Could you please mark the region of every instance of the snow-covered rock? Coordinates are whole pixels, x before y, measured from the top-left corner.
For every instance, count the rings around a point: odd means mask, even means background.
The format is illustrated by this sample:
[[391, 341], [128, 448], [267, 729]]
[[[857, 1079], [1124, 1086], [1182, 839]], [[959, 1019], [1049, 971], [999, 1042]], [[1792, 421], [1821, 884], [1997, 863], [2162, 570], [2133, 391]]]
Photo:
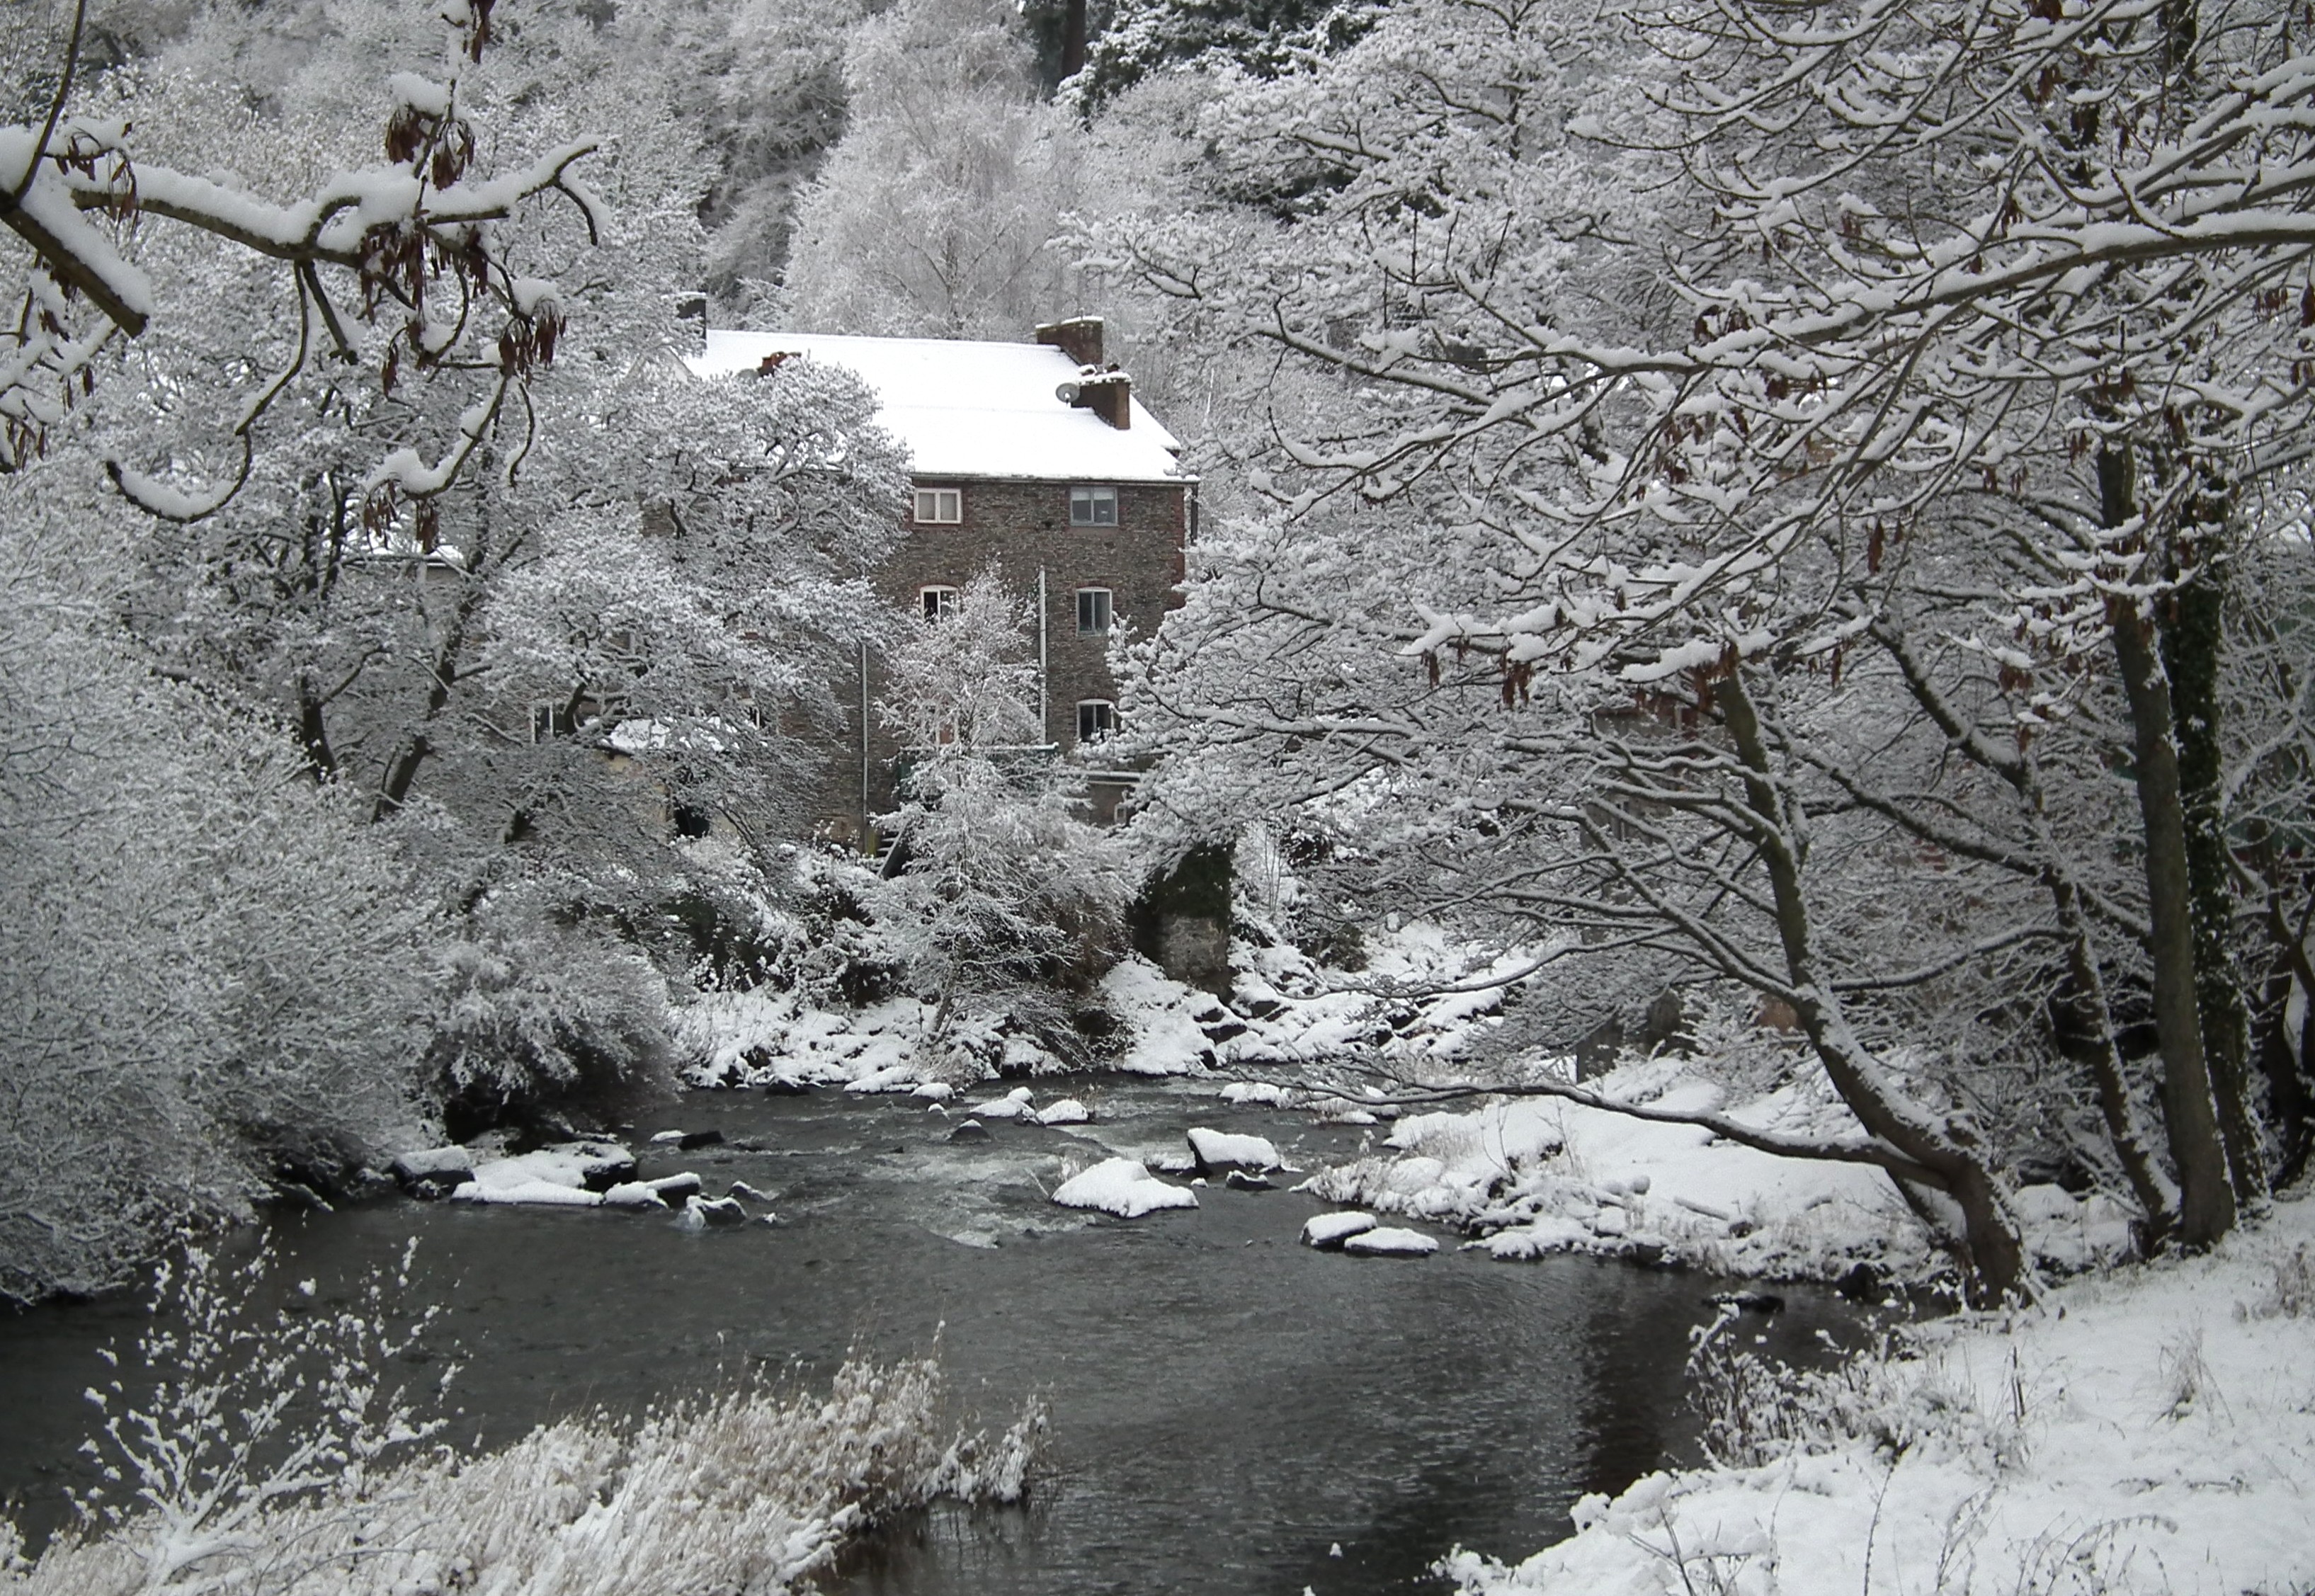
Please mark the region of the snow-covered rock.
[[593, 1207], [602, 1204], [602, 1194], [547, 1181], [528, 1181], [486, 1186], [477, 1181], [460, 1185], [452, 1194], [453, 1200], [494, 1205]]
[[1033, 1113], [1031, 1088], [1018, 1086], [1004, 1097], [971, 1105], [971, 1113], [983, 1120], [1016, 1120]]
[[1264, 1137], [1226, 1132], [1205, 1128], [1192, 1128], [1186, 1136], [1200, 1173], [1213, 1177], [1234, 1168], [1257, 1172], [1281, 1166], [1282, 1161], [1274, 1145]]
[[1087, 1123], [1093, 1118], [1083, 1102], [1074, 1098], [1062, 1098], [1035, 1113], [1033, 1118], [1038, 1124], [1047, 1126]]
[[456, 1197], [472, 1201], [573, 1204], [571, 1198], [544, 1195], [548, 1187], [582, 1194], [591, 1203], [600, 1193], [632, 1178], [636, 1168], [633, 1156], [617, 1145], [584, 1141], [559, 1144], [519, 1156], [479, 1162], [474, 1167], [474, 1181], [457, 1189]]
[[955, 1095], [955, 1087], [949, 1083], [941, 1081], [920, 1082], [911, 1089], [909, 1095], [934, 1104], [945, 1103]]
[[1137, 1158], [1117, 1157], [1097, 1163], [1057, 1187], [1051, 1200], [1060, 1206], [1103, 1210], [1129, 1219], [1163, 1209], [1194, 1208], [1199, 1204], [1194, 1193], [1157, 1179]]
[[740, 1202], [729, 1197], [711, 1200], [694, 1193], [687, 1199], [685, 1210], [678, 1223], [686, 1230], [700, 1230], [740, 1226], [747, 1223], [748, 1216]]
[[1314, 1248], [1326, 1249], [1339, 1247], [1350, 1237], [1377, 1228], [1379, 1223], [1373, 1215], [1359, 1210], [1345, 1210], [1316, 1215], [1305, 1223], [1301, 1234], [1302, 1243]]
[[1402, 1228], [1378, 1227], [1355, 1232], [1343, 1239], [1342, 1247], [1344, 1252], [1368, 1255], [1423, 1256], [1436, 1253], [1439, 1245], [1436, 1239], [1423, 1233]]
[[452, 1145], [438, 1148], [408, 1151], [396, 1156], [390, 1165], [391, 1174], [407, 1184], [429, 1178], [454, 1177], [453, 1184], [472, 1178], [475, 1160], [469, 1149], [461, 1146]]
[[697, 1193], [703, 1189], [702, 1178], [695, 1173], [687, 1172], [647, 1181], [625, 1182], [616, 1184], [602, 1193], [602, 1201], [606, 1206], [642, 1208], [660, 1207]]
[[947, 1139], [952, 1143], [986, 1142], [991, 1139], [991, 1134], [984, 1124], [977, 1119], [969, 1118], [953, 1126]]

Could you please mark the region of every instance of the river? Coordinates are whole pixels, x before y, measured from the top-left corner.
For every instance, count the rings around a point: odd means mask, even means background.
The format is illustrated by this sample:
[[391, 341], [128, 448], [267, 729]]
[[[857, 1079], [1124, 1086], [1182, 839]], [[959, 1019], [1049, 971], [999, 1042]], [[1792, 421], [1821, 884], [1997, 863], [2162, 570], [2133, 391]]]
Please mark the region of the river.
[[[282, 1280], [316, 1279], [324, 1303], [418, 1237], [414, 1290], [448, 1309], [429, 1339], [460, 1360], [453, 1436], [491, 1445], [554, 1414], [600, 1406], [625, 1411], [754, 1366], [820, 1380], [852, 1349], [884, 1357], [937, 1350], [964, 1412], [995, 1430], [1034, 1391], [1052, 1410], [1046, 1472], [1023, 1510], [926, 1514], [877, 1537], [822, 1585], [834, 1596], [1089, 1596], [1095, 1592], [1351, 1596], [1439, 1587], [1424, 1571], [1456, 1544], [1518, 1556], [1565, 1534], [1576, 1495], [1619, 1487], [1690, 1445], [1680, 1379], [1690, 1327], [1709, 1317], [1710, 1278], [1567, 1257], [1510, 1265], [1448, 1246], [1430, 1259], [1361, 1259], [1300, 1247], [1299, 1228], [1320, 1205], [1297, 1193], [1202, 1189], [1200, 1208], [1126, 1221], [1053, 1208], [1043, 1197], [1069, 1159], [1179, 1149], [1191, 1124], [1268, 1135], [1299, 1165], [1348, 1156], [1368, 1133], [1277, 1108], [1217, 1104], [1210, 1086], [1114, 1078], [1069, 1082], [1097, 1122], [1069, 1130], [998, 1123], [988, 1143], [949, 1144], [947, 1121], [907, 1098], [698, 1093], [669, 1105], [658, 1123], [722, 1132], [724, 1145], [683, 1153], [644, 1148], [644, 1175], [696, 1168], [714, 1193], [737, 1178], [775, 1194], [779, 1223], [689, 1235], [663, 1217], [390, 1201], [272, 1222]], [[53, 1524], [90, 1413], [76, 1394], [99, 1378], [98, 1345], [130, 1345], [143, 1316], [132, 1303], [43, 1306], [0, 1321], [0, 1492], [35, 1533]], [[1855, 1324], [1830, 1294], [1787, 1290], [1788, 1311], [1747, 1329], [1796, 1361], [1813, 1355], [1816, 1330]]]

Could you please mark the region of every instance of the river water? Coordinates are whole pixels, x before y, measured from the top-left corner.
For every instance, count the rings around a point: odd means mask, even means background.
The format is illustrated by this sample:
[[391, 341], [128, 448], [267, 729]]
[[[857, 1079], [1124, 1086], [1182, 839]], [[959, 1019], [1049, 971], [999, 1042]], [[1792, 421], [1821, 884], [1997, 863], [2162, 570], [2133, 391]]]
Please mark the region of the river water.
[[[779, 1223], [687, 1235], [661, 1217], [391, 1201], [274, 1222], [280, 1280], [317, 1279], [324, 1303], [418, 1237], [415, 1290], [449, 1310], [429, 1339], [462, 1360], [454, 1435], [500, 1442], [554, 1414], [693, 1391], [751, 1364], [821, 1381], [851, 1348], [883, 1358], [937, 1349], [965, 1414], [996, 1430], [1035, 1391], [1051, 1406], [1047, 1470], [1025, 1509], [927, 1514], [882, 1535], [823, 1586], [836, 1596], [1089, 1596], [1095, 1592], [1350, 1596], [1441, 1587], [1425, 1571], [1457, 1544], [1514, 1557], [1565, 1535], [1577, 1494], [1619, 1488], [1689, 1446], [1679, 1379], [1690, 1327], [1709, 1317], [1710, 1278], [1566, 1258], [1510, 1265], [1447, 1247], [1427, 1260], [1361, 1259], [1298, 1246], [1299, 1227], [1321, 1205], [1291, 1191], [1200, 1190], [1201, 1208], [1124, 1221], [1053, 1208], [1042, 1194], [1070, 1167], [1114, 1151], [1180, 1152], [1191, 1124], [1267, 1134], [1298, 1165], [1349, 1156], [1367, 1133], [1273, 1108], [1228, 1106], [1190, 1084], [1098, 1079], [1070, 1083], [1098, 1119], [1072, 1131], [997, 1123], [987, 1144], [947, 1143], [950, 1123], [905, 1098], [693, 1094], [666, 1109], [665, 1124], [723, 1132], [726, 1144], [686, 1154], [644, 1148], [643, 1175], [696, 1168], [714, 1193], [736, 1178], [774, 1194]], [[143, 1315], [132, 1303], [48, 1306], [0, 1321], [0, 1494], [34, 1532], [53, 1524], [90, 1412], [76, 1394], [99, 1378], [98, 1345], [131, 1345]], [[1786, 1291], [1790, 1308], [1757, 1329], [1767, 1351], [1805, 1361], [1819, 1329], [1853, 1324], [1843, 1306], [1821, 1293]]]

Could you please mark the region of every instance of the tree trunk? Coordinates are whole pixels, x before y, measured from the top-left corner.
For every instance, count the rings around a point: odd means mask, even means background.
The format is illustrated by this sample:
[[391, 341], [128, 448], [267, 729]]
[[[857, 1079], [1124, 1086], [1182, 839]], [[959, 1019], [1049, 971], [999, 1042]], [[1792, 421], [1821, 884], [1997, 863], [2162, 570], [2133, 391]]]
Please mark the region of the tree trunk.
[[[1938, 1190], [1960, 1210], [1958, 1251], [1971, 1302], [1990, 1307], [2019, 1294], [2026, 1286], [2026, 1256], [1998, 1180], [1984, 1158], [1974, 1129], [1955, 1116], [1940, 1116], [1909, 1100], [1851, 1028], [1834, 989], [1818, 978], [1801, 878], [1800, 851], [1772, 775], [1767, 743], [1740, 668], [1716, 689], [1725, 719], [1745, 771], [1746, 804], [1760, 822], [1752, 835], [1770, 879], [1779, 944], [1793, 987], [1793, 1007], [1832, 1085], [1868, 1133], [1894, 1148], [1933, 1176]], [[1920, 1212], [1920, 1194], [1901, 1184], [1901, 1195]]]
[[[2163, 1066], [2163, 1102], [2169, 1144], [2181, 1191], [2179, 1240], [2188, 1247], [2213, 1246], [2233, 1228], [2237, 1208], [2217, 1128], [2215, 1104], [2203, 1049], [2197, 1000], [2192, 908], [2178, 762], [2169, 689], [2146, 614], [2133, 598], [2115, 598], [2107, 603], [2115, 655], [2131, 715], [2148, 889], [2156, 1029]], [[2127, 451], [2102, 448], [2097, 461], [2103, 515], [2108, 528], [2124, 526], [2137, 514], [2133, 463]]]
[[2199, 496], [2191, 570], [2173, 598], [2160, 629], [2161, 652], [2172, 694], [2195, 957], [2197, 1015], [2232, 1187], [2238, 1205], [2264, 1195], [2266, 1177], [2258, 1137], [2247, 1102], [2250, 1026], [2231, 947], [2234, 918], [2233, 862], [2225, 833], [2219, 689], [2226, 576], [2220, 543], [2228, 506], [2221, 492]]
[[1992, 744], [1947, 702], [1898, 624], [1885, 616], [1876, 618], [1869, 631], [1896, 662], [1912, 696], [1953, 746], [1979, 767], [1999, 776], [2015, 793], [2036, 854], [2043, 862], [2040, 880], [2048, 890], [2065, 944], [2069, 977], [2090, 1042], [2089, 1066], [2110, 1144], [2142, 1209], [2141, 1252], [2150, 1253], [2165, 1238], [2174, 1221], [2174, 1197], [2154, 1166], [2129, 1089], [2128, 1073], [2115, 1025], [2112, 1005], [2078, 882], [2066, 862], [2050, 821], [2048, 799], [2037, 761], [2026, 748], [2012, 754]]
[[[2311, 962], [2305, 944], [2311, 920], [2315, 920], [2315, 898], [2311, 898], [2294, 927], [2286, 909], [2278, 861], [2270, 838], [2262, 838], [2257, 849], [2268, 878], [2266, 927], [2271, 951], [2270, 972], [2260, 1005], [2261, 1024], [2257, 1058], [2267, 1086], [2267, 1109], [2280, 1148], [2273, 1179], [2275, 1189], [2286, 1188], [2304, 1172], [2315, 1139], [2315, 1091], [2311, 1091], [2311, 1073], [2315, 1073], [2315, 1060], [2309, 1057], [2309, 1043], [2315, 1039], [2315, 962]], [[2299, 1036], [2290, 1034], [2289, 999], [2295, 986], [2304, 1003]]]

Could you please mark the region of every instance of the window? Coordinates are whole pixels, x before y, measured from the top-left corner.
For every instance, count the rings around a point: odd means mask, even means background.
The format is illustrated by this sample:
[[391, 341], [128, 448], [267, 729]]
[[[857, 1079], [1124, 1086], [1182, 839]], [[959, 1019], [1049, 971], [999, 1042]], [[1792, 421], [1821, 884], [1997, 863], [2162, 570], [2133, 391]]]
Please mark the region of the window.
[[936, 620], [954, 614], [960, 602], [960, 590], [954, 587], [936, 585], [920, 588], [919, 594], [922, 614], [927, 620]]
[[1083, 588], [1077, 590], [1078, 631], [1080, 635], [1107, 634], [1111, 630], [1113, 618], [1113, 592], [1107, 588]]
[[533, 743], [545, 742], [557, 737], [570, 735], [574, 728], [571, 707], [567, 701], [535, 701], [529, 705], [530, 738]]
[[1114, 734], [1117, 729], [1117, 718], [1113, 704], [1110, 701], [1088, 700], [1078, 704], [1078, 738], [1080, 744], [1100, 741]]
[[1118, 498], [1115, 487], [1079, 487], [1070, 489], [1069, 522], [1072, 526], [1096, 527], [1115, 527], [1118, 523]]
[[914, 494], [914, 519], [920, 524], [957, 524], [962, 522], [962, 490], [951, 488], [917, 488]]

